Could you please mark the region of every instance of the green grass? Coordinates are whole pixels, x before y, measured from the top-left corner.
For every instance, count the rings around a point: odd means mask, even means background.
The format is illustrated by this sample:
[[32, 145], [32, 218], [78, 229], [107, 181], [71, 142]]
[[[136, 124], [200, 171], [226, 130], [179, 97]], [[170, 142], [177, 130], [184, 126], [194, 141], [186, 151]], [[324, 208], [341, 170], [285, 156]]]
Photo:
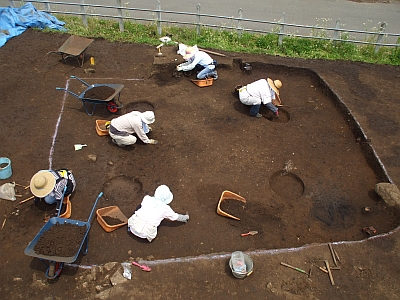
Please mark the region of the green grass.
[[[170, 35], [174, 41], [190, 45], [196, 44], [200, 47], [233, 52], [239, 52], [257, 54], [277, 55], [285, 57], [312, 59], [338, 60], [357, 61], [377, 64], [400, 65], [400, 49], [389, 47], [381, 47], [378, 53], [374, 53], [375, 46], [371, 45], [360, 45], [344, 42], [333, 42], [328, 40], [292, 37], [284, 37], [281, 47], [278, 43], [278, 34], [253, 34], [245, 32], [239, 35], [236, 30], [230, 30], [201, 28], [201, 35], [196, 35], [196, 27], [163, 26], [163, 35]], [[124, 22], [124, 32], [120, 32], [118, 22], [96, 18], [88, 18], [88, 27], [84, 26], [80, 17], [61, 15], [56, 15], [58, 19], [66, 23], [65, 27], [70, 34], [94, 38], [103, 38], [110, 41], [127, 42], [154, 45], [160, 44], [155, 23], [145, 24], [127, 21]]]

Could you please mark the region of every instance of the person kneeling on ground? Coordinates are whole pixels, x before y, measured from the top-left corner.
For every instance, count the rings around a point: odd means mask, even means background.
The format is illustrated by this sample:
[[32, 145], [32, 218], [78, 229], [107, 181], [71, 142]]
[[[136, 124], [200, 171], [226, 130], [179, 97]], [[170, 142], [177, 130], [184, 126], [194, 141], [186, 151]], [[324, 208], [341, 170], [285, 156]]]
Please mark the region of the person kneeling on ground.
[[259, 112], [262, 103], [264, 105], [274, 113], [275, 117], [279, 117], [278, 107], [271, 102], [276, 101], [281, 102], [279, 96], [279, 90], [282, 86], [281, 80], [273, 80], [268, 78], [266, 79], [261, 79], [240, 88], [239, 91], [239, 98], [241, 102], [246, 105], [251, 105], [250, 111], [250, 115], [257, 117], [263, 117]]
[[185, 51], [186, 54], [182, 58], [187, 61], [178, 65], [176, 68], [177, 71], [189, 71], [195, 69], [197, 73], [197, 79], [213, 78], [214, 80], [218, 79], [218, 75], [216, 69], [215, 69], [217, 65], [217, 61], [212, 59], [208, 54], [203, 51], [196, 50], [194, 47], [187, 47]]
[[150, 242], [157, 236], [157, 228], [163, 219], [168, 219], [172, 221], [178, 221], [186, 223], [189, 219], [189, 214], [184, 215], [175, 213], [169, 205], [173, 199], [173, 195], [170, 190], [166, 185], [161, 185], [155, 190], [154, 197], [147, 195], [145, 196], [135, 212], [128, 220], [128, 231], [141, 238], [145, 238]]
[[48, 204], [53, 204], [57, 202], [62, 200], [63, 196], [67, 197], [74, 191], [76, 186], [76, 182], [72, 173], [66, 169], [62, 169], [58, 170], [42, 170], [38, 172], [31, 178], [30, 185], [30, 189], [33, 195], [37, 198], [34, 200], [37, 204], [40, 199], [44, 198], [44, 201]]
[[[148, 138], [147, 134], [152, 131], [152, 128], [147, 125], [154, 123], [155, 119], [154, 111], [147, 111], [143, 113], [137, 111], [133, 111], [111, 120], [109, 130], [109, 134], [113, 142], [119, 146], [122, 147], [129, 145], [135, 144], [138, 136], [145, 144], [156, 144], [159, 142], [156, 140]], [[135, 133], [137, 137], [133, 135]]]

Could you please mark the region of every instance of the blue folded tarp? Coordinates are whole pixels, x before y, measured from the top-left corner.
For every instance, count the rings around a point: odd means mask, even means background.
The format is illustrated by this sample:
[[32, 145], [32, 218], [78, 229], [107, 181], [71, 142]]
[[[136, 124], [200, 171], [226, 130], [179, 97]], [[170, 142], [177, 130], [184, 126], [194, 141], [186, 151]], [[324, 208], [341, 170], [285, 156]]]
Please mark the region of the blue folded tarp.
[[66, 31], [65, 27], [64, 29], [65, 22], [59, 21], [58, 19], [47, 13], [39, 11], [31, 4], [33, 3], [27, 3], [19, 8], [5, 7], [0, 7], [0, 48], [10, 39], [23, 33], [29, 27], [42, 29], [49, 28], [57, 30]]

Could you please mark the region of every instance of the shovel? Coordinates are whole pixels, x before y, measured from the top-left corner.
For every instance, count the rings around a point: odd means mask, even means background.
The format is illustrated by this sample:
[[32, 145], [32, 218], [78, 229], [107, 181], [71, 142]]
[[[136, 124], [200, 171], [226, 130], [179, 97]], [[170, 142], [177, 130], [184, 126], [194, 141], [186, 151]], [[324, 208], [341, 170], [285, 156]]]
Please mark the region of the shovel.
[[241, 236], [255, 235], [258, 234], [258, 231], [248, 231], [250, 232], [241, 234]]
[[133, 261], [132, 264], [136, 266], [140, 267], [141, 270], [149, 272], [151, 271], [151, 268], [147, 266], [143, 265], [141, 265]]

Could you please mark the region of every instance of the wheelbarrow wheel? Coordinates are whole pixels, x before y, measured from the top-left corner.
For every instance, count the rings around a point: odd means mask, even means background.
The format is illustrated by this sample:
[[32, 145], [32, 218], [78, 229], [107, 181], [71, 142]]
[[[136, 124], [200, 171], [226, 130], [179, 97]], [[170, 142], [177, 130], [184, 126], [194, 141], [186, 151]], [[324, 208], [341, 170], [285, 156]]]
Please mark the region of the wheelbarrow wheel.
[[54, 279], [59, 276], [61, 272], [63, 267], [63, 263], [51, 261], [49, 266], [46, 272], [46, 277], [49, 279]]
[[110, 113], [116, 113], [118, 111], [118, 107], [116, 103], [112, 101], [111, 101], [107, 103], [107, 108]]

